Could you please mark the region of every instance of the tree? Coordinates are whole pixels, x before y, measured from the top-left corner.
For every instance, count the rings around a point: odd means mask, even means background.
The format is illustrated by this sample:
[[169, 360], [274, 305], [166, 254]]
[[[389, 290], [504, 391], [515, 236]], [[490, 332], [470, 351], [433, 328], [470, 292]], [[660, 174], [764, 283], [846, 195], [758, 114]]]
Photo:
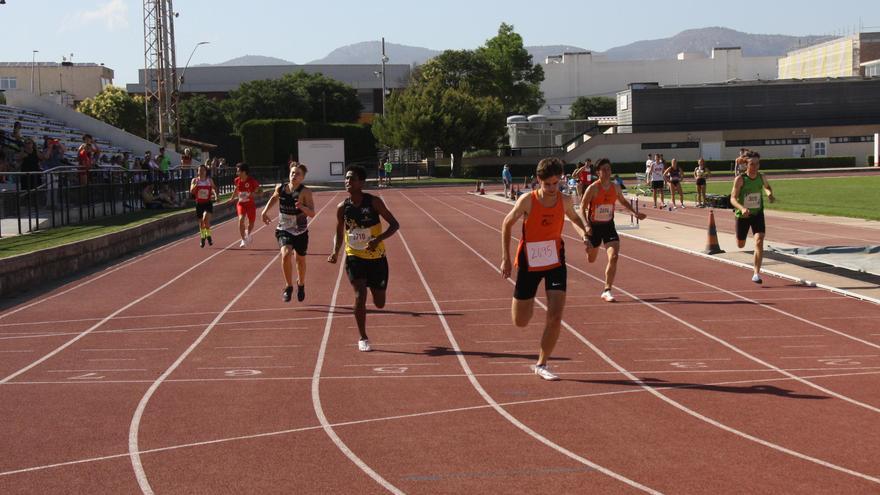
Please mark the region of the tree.
[[476, 49], [476, 56], [488, 66], [492, 88], [487, 94], [500, 98], [505, 114], [529, 114], [537, 112], [544, 102], [540, 84], [544, 79], [544, 73], [540, 64], [532, 64], [532, 56], [524, 49], [522, 37], [514, 31], [512, 25], [502, 23], [496, 36], [486, 41], [485, 45]]
[[131, 133], [143, 137], [145, 134], [145, 104], [142, 96], [133, 96], [123, 89], [115, 86], [107, 86], [102, 92], [92, 98], [87, 98], [78, 105], [77, 110], [84, 114]]
[[229, 92], [229, 98], [222, 103], [222, 108], [237, 132], [244, 122], [253, 119], [286, 118], [305, 118], [311, 111], [308, 94], [305, 89], [282, 84], [279, 80], [256, 80], [243, 83], [236, 90]]
[[494, 148], [505, 131], [503, 108], [498, 98], [472, 95], [462, 89], [446, 86], [440, 81], [429, 81], [415, 84], [403, 91], [395, 94], [389, 99], [385, 117], [378, 116], [373, 126], [374, 136], [385, 145], [398, 148], [414, 148], [428, 153], [437, 146], [452, 156], [454, 167], [460, 166], [464, 151], [470, 147]]
[[608, 97], [584, 97], [582, 96], [577, 98], [571, 107], [570, 118], [577, 120], [583, 120], [593, 116], [607, 116], [616, 115], [616, 99]]
[[178, 112], [182, 137], [186, 137], [200, 141], [216, 144], [220, 144], [232, 131], [232, 127], [219, 103], [202, 95], [195, 95], [182, 100], [179, 105]]
[[307, 94], [311, 110], [305, 118], [308, 122], [356, 122], [363, 107], [357, 97], [357, 89], [321, 74], [309, 74], [303, 71], [291, 74], [285, 74], [281, 80], [281, 84], [297, 92], [301, 87]]

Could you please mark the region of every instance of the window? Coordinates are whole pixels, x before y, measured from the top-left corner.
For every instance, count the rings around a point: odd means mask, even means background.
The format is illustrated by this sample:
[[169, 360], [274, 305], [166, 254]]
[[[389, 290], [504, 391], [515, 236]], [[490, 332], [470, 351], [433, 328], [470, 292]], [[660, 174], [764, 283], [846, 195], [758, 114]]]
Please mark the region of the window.
[[679, 142], [657, 143], [641, 143], [641, 149], [645, 150], [650, 149], [670, 149], [693, 148], [699, 148], [699, 141], [688, 141], [684, 142]]
[[817, 141], [813, 143], [814, 145], [814, 151], [813, 155], [816, 157], [822, 157], [826, 156], [827, 142], [823, 141]]
[[868, 136], [850, 136], [834, 137], [830, 138], [830, 142], [835, 144], [844, 143], [851, 143], [870, 142], [874, 142], [874, 135]]
[[619, 106], [620, 110], [627, 110], [628, 108], [628, 94], [620, 94], [618, 98]]
[[734, 140], [725, 142], [726, 147], [746, 148], [764, 146], [795, 145], [810, 145], [810, 138], [784, 138], [782, 139], [763, 139], [741, 140]]
[[17, 82], [16, 77], [0, 76], [0, 90], [17, 89]]

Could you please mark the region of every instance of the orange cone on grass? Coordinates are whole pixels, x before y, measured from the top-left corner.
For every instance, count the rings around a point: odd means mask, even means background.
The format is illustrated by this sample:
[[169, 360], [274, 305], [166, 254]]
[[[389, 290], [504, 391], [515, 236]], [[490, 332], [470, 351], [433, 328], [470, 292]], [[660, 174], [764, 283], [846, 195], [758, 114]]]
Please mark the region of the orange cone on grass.
[[713, 210], [710, 210], [708, 233], [708, 238], [706, 248], [703, 253], [711, 255], [723, 253], [726, 252], [721, 249], [719, 244]]

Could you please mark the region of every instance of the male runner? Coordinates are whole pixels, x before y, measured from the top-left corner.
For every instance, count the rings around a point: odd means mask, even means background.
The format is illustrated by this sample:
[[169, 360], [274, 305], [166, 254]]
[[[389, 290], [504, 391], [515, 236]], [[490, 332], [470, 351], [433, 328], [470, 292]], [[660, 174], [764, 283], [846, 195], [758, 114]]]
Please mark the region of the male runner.
[[256, 209], [254, 195], [261, 191], [261, 187], [258, 181], [249, 175], [249, 166], [245, 163], [239, 163], [236, 165], [238, 177], [234, 181], [235, 188], [228, 202], [238, 201], [236, 207], [239, 223], [239, 228], [241, 240], [239, 245], [240, 249], [244, 247], [252, 241], [252, 233], [256, 217]]
[[607, 302], [615, 302], [611, 290], [616, 273], [620, 241], [614, 223], [615, 203], [619, 201], [622, 205], [641, 220], [646, 218], [645, 213], [637, 213], [625, 197], [619, 185], [611, 180], [611, 163], [609, 159], [601, 158], [597, 164], [599, 179], [589, 186], [582, 199], [580, 207], [581, 212], [586, 222], [586, 236], [589, 240], [587, 252], [588, 256], [588, 262], [592, 263], [596, 261], [600, 245], [604, 243], [608, 258], [608, 262], [605, 273], [605, 285], [600, 297]]
[[[372, 294], [374, 305], [378, 308], [384, 308], [388, 277], [388, 267], [383, 240], [388, 238], [399, 229], [399, 224], [380, 198], [362, 191], [366, 178], [365, 168], [358, 166], [349, 166], [345, 176], [345, 187], [350, 196], [338, 205], [337, 214], [337, 227], [334, 239], [334, 248], [327, 261], [336, 264], [339, 249], [345, 241], [345, 270], [355, 294], [354, 313], [360, 336], [358, 347], [359, 351], [365, 352], [372, 351], [365, 328], [367, 287]], [[388, 227], [383, 233], [380, 216], [388, 222]]]
[[282, 293], [283, 302], [290, 302], [293, 289], [291, 255], [295, 252], [297, 276], [297, 301], [302, 302], [305, 297], [305, 291], [306, 257], [308, 245], [308, 217], [315, 217], [314, 203], [311, 190], [302, 184], [307, 172], [307, 166], [293, 161], [290, 165], [289, 182], [276, 187], [274, 192], [262, 211], [261, 216], [264, 223], [268, 225], [270, 221], [268, 212], [277, 201], [279, 205], [279, 221], [275, 234], [279, 244], [283, 275], [286, 282], [286, 286]]
[[585, 229], [582, 221], [575, 211], [570, 197], [560, 193], [558, 187], [563, 171], [563, 162], [557, 158], [545, 158], [539, 162], [536, 171], [539, 185], [537, 189], [520, 197], [502, 224], [502, 255], [501, 272], [503, 279], [511, 276], [510, 242], [512, 226], [523, 217], [523, 233], [518, 246], [515, 265], [518, 269], [511, 310], [513, 323], [519, 327], [527, 326], [533, 314], [534, 300], [540, 281], [544, 280], [547, 302], [546, 322], [537, 363], [533, 368], [536, 375], [545, 380], [559, 380], [558, 376], [549, 371], [547, 362], [558, 340], [566, 295], [567, 273], [562, 232], [566, 216], [573, 224], [580, 235], [585, 235]]
[[199, 165], [198, 170], [198, 176], [192, 179], [190, 190], [196, 201], [196, 214], [199, 222], [200, 236], [200, 247], [204, 248], [206, 240], [209, 245], [213, 245], [210, 223], [213, 212], [213, 203], [218, 197], [217, 190], [212, 180], [207, 174], [207, 167], [204, 165]]
[[764, 175], [759, 173], [760, 163], [760, 154], [754, 151], [748, 151], [744, 156], [746, 163], [746, 168], [744, 173], [737, 176], [734, 182], [730, 199], [731, 205], [735, 208], [737, 244], [739, 248], [744, 248], [749, 229], [751, 228], [755, 242], [753, 283], [762, 284], [760, 273], [763, 255], [763, 242], [765, 235], [765, 222], [763, 208], [763, 192], [766, 191], [769, 200], [772, 204], [775, 200], [772, 189]]

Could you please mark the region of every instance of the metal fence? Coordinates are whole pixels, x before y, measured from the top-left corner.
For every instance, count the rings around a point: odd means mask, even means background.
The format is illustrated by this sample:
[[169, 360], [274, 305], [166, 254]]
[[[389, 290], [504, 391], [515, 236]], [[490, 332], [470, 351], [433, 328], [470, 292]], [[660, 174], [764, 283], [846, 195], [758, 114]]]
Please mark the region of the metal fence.
[[[146, 190], [163, 192], [174, 204], [185, 205], [190, 201], [190, 183], [196, 173], [195, 169], [177, 169], [163, 173], [155, 170], [131, 171], [119, 168], [82, 171], [74, 167], [59, 167], [49, 171], [39, 172], [4, 172], [0, 175], [6, 179], [5, 186], [0, 185], [0, 237], [83, 223], [147, 208], [143, 201]], [[234, 168], [216, 170], [211, 176], [221, 194], [232, 192], [235, 175]], [[280, 168], [255, 169], [250, 172], [259, 182], [268, 184], [280, 182], [286, 171]]]

